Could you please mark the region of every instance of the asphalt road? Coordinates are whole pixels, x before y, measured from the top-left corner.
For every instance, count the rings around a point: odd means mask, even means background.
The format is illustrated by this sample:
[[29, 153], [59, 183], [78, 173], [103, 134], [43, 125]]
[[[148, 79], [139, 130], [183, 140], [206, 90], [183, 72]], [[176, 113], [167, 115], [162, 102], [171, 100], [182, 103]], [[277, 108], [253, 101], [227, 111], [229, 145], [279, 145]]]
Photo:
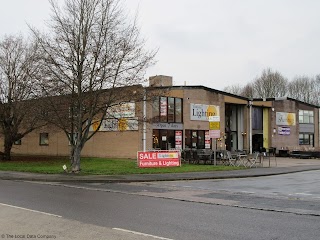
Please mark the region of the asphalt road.
[[[7, 181], [0, 181], [0, 235], [8, 239], [12, 235], [25, 236], [27, 229], [35, 236], [39, 235], [51, 234], [58, 239], [179, 239], [268, 239], [320, 239], [319, 218], [317, 214], [319, 202], [314, 199], [302, 199], [279, 196], [265, 196], [247, 191], [245, 187], [252, 179], [235, 180], [174, 182], [116, 184], [53, 184]], [[295, 204], [303, 203], [307, 206], [306, 202], [313, 202], [314, 209], [301, 209], [300, 214]], [[261, 205], [275, 200], [277, 210], [269, 206], [263, 208]], [[258, 186], [265, 180], [261, 178], [255, 180], [253, 186]], [[279, 182], [278, 176], [274, 176], [275, 184]], [[285, 205], [291, 202], [295, 203], [289, 208]], [[221, 186], [224, 184], [229, 185], [229, 190]], [[213, 184], [219, 187], [212, 188]], [[293, 175], [293, 179], [298, 177]]]

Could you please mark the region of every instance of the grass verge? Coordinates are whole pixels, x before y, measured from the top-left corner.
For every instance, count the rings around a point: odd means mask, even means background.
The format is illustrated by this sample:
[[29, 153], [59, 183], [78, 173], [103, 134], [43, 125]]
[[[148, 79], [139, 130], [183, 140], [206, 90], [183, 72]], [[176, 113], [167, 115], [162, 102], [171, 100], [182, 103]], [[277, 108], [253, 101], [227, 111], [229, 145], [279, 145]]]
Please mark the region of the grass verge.
[[[229, 170], [242, 169], [240, 167], [206, 165], [194, 164], [184, 164], [180, 167], [160, 168], [138, 168], [137, 165], [136, 160], [120, 159], [91, 158], [90, 158], [81, 158], [81, 171], [80, 175], [116, 175], [139, 174], [166, 173], [198, 172], [215, 171]], [[27, 172], [49, 174], [60, 174], [64, 172], [62, 167], [65, 163], [65, 165], [69, 166], [69, 161], [66, 159], [53, 159], [33, 160], [32, 158], [27, 160], [19, 160], [0, 162], [0, 171], [12, 171]]]

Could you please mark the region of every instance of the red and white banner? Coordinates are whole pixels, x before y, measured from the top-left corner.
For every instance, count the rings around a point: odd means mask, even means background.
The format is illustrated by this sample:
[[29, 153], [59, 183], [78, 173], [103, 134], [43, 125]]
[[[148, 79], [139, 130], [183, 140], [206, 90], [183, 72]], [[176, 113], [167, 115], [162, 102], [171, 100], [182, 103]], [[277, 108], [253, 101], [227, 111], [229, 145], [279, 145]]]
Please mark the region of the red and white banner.
[[174, 167], [181, 166], [180, 155], [180, 151], [172, 150], [160, 150], [158, 151], [148, 151], [144, 152], [142, 151], [138, 151], [137, 156], [138, 167], [143, 168], [148, 168], [169, 167]]
[[178, 149], [182, 149], [182, 131], [175, 131], [175, 148]]

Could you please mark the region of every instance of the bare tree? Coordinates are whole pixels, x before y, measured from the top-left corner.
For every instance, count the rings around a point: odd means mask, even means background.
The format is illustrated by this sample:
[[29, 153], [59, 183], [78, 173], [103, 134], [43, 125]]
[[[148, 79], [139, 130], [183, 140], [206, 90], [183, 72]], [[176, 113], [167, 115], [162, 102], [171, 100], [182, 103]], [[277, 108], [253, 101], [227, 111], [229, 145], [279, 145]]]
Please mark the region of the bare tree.
[[238, 95], [251, 98], [255, 97], [256, 98], [279, 97], [286, 95], [287, 81], [278, 71], [274, 72], [269, 68], [262, 72], [261, 76], [256, 78], [255, 80], [248, 84], [243, 87], [239, 85], [235, 85], [225, 88], [224, 91], [232, 93]]
[[35, 101], [31, 99], [37, 98], [38, 92], [37, 86], [35, 85], [34, 78], [39, 71], [37, 43], [25, 41], [22, 36], [6, 36], [0, 43], [0, 119], [1, 129], [4, 136], [4, 147], [5, 159], [10, 160], [11, 158], [11, 150], [14, 142], [19, 140], [32, 131], [43, 124], [38, 117], [39, 109]]
[[254, 92], [253, 85], [249, 83], [242, 89], [242, 90], [240, 95], [244, 97], [251, 98], [255, 97], [254, 96]]
[[46, 36], [34, 30], [33, 31], [44, 53], [44, 72], [47, 77], [41, 80], [44, 93], [47, 97], [46, 102], [51, 104], [48, 108], [50, 121], [64, 131], [69, 139], [71, 147], [70, 154], [72, 172], [80, 172], [80, 160], [81, 152], [85, 144], [97, 131], [91, 129], [92, 124], [100, 124], [105, 117], [108, 110], [124, 101], [142, 99], [141, 84], [144, 80], [145, 69], [152, 63], [156, 51], [145, 51], [145, 42], [140, 37], [140, 33], [135, 21], [129, 23], [119, 0], [70, 0], [65, 2], [62, 8], [54, 1], [50, 0], [52, 11], [52, 16], [50, 26], [51, 34]]
[[239, 95], [241, 95], [243, 88], [240, 84], [235, 84], [237, 85], [233, 85], [225, 87], [223, 91], [228, 92], [232, 94]]
[[301, 77], [296, 77], [289, 83], [288, 88], [289, 96], [293, 98], [304, 102], [311, 103], [312, 99], [311, 98], [313, 94], [314, 90], [314, 80], [306, 76], [299, 76]]
[[318, 106], [320, 105], [320, 97], [319, 99], [320, 93], [320, 75], [317, 75], [312, 81], [312, 90], [310, 98], [310, 103]]
[[287, 86], [288, 82], [287, 79], [282, 76], [279, 72], [275, 71], [273, 71], [269, 68], [264, 70], [263, 71], [261, 75], [261, 76], [256, 79], [253, 83], [254, 95], [254, 97], [264, 98], [273, 97], [282, 97], [287, 95]]

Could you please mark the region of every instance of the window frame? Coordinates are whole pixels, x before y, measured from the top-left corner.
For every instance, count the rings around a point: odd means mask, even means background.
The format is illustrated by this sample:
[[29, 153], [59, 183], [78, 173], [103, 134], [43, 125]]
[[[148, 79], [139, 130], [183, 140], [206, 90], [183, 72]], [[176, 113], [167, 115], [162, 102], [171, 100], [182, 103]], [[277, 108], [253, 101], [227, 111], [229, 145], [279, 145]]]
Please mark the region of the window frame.
[[20, 139], [16, 141], [15, 140], [14, 145], [22, 145], [22, 139]]
[[299, 145], [310, 145], [314, 146], [314, 134], [310, 133], [299, 133]]
[[49, 144], [49, 133], [43, 132], [45, 133], [40, 133], [39, 136], [39, 145], [42, 146], [48, 146]]
[[172, 97], [167, 97], [162, 96], [155, 98], [153, 101], [152, 118], [154, 123], [182, 123], [183, 121], [183, 100], [182, 98]]
[[306, 124], [314, 124], [314, 111], [310, 110], [299, 110], [299, 123]]

